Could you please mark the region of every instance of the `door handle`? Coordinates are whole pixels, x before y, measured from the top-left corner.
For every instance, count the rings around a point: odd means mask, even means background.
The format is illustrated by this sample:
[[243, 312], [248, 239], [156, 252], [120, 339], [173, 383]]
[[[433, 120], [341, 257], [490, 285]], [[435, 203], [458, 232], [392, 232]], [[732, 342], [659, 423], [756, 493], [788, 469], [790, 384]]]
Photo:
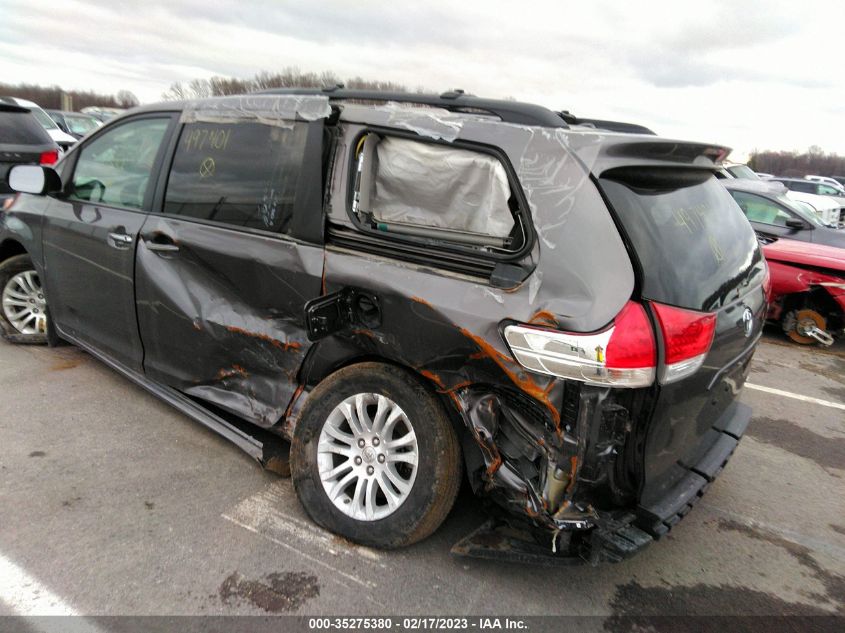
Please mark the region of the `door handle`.
[[160, 253], [173, 253], [177, 252], [181, 249], [170, 236], [162, 233], [157, 233], [149, 238], [144, 238], [144, 243], [147, 249], [153, 252]]
[[112, 245], [116, 248], [124, 248], [130, 246], [134, 240], [132, 236], [125, 233], [113, 232], [108, 234], [108, 239]]

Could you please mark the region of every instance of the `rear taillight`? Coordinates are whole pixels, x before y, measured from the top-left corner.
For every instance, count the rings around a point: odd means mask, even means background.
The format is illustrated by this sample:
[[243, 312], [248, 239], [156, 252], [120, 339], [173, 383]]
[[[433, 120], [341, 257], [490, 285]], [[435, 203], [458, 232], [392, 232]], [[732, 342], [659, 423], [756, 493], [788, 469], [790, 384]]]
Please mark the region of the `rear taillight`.
[[661, 371], [660, 382], [666, 384], [680, 380], [694, 373], [701, 367], [712, 343], [715, 332], [717, 318], [715, 314], [698, 312], [652, 302], [663, 336], [665, 355], [665, 365]]
[[656, 373], [656, 347], [652, 327], [642, 305], [630, 300], [617, 316], [611, 327], [599, 333], [585, 334], [572, 333], [520, 325], [509, 325], [504, 328], [504, 337], [515, 359], [528, 370], [591, 384], [632, 388], [647, 386], [653, 384]]
[[39, 164], [42, 166], [51, 166], [58, 162], [59, 156], [59, 150], [52, 149], [41, 153], [39, 159]]
[[770, 267], [766, 266], [765, 273], [762, 285], [766, 302], [767, 304], [771, 304], [773, 299], [772, 282], [770, 274], [769, 268]]

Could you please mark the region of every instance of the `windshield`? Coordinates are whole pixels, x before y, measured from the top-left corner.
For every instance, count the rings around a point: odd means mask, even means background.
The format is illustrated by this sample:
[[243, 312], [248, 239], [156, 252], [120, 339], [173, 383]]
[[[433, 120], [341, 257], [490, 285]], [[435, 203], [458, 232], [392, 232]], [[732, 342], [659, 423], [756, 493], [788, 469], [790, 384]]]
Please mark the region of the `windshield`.
[[726, 168], [735, 178], [743, 179], [758, 180], [760, 179], [757, 173], [745, 165], [735, 165]]
[[93, 118], [68, 115], [65, 115], [65, 120], [67, 125], [71, 132], [83, 135], [96, 128], [99, 126], [98, 122]]
[[809, 204], [805, 202], [791, 199], [782, 194], [780, 194], [774, 197], [778, 202], [794, 211], [803, 219], [818, 227], [826, 226], [821, 220], [813, 207]]
[[733, 299], [734, 294], [763, 272], [762, 255], [750, 224], [728, 193], [709, 172], [672, 169], [613, 169], [612, 179], [605, 176], [600, 179], [600, 185], [618, 215], [639, 259], [642, 269], [642, 293], [645, 298], [690, 309], [711, 311]]
[[40, 108], [31, 106], [28, 106], [32, 114], [44, 129], [51, 130], [59, 129], [56, 123]]

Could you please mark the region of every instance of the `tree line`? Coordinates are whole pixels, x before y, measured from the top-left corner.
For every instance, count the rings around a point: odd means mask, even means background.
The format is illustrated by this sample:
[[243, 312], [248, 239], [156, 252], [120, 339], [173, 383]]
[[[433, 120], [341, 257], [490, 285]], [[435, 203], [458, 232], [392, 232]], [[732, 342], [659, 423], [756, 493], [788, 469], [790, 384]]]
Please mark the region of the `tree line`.
[[15, 85], [0, 82], [0, 96], [16, 97], [34, 102], [43, 108], [50, 109], [61, 109], [63, 105], [62, 95], [66, 94], [71, 97], [73, 109], [78, 111], [82, 108], [91, 106], [128, 108], [138, 105], [139, 101], [133, 93], [127, 90], [121, 90], [115, 95], [100, 94], [92, 91], [64, 90], [59, 86], [42, 86], [24, 83]]
[[[240, 94], [276, 88], [320, 88], [343, 84], [347, 89], [374, 90], [396, 92], [412, 92], [408, 87], [394, 82], [366, 80], [358, 76], [344, 80], [331, 71], [315, 72], [302, 72], [293, 66], [274, 73], [263, 71], [256, 74], [250, 79], [245, 79], [217, 76], [206, 79], [195, 79], [188, 82], [175, 82], [161, 95], [164, 100], [180, 100]], [[417, 87], [415, 91], [419, 93], [426, 91], [423, 87]]]
[[819, 146], [812, 146], [806, 152], [788, 151], [755, 151], [750, 156], [748, 164], [754, 171], [787, 177], [802, 177], [806, 175], [838, 176], [845, 175], [845, 156], [840, 156], [834, 153], [825, 153]]

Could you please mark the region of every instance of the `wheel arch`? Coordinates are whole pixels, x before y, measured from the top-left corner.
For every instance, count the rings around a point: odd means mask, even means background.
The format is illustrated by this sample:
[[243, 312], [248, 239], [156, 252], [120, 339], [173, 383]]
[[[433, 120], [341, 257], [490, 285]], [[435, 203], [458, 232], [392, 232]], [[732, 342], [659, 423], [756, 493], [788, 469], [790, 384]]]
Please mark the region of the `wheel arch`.
[[23, 245], [18, 241], [12, 238], [7, 238], [0, 243], [0, 263], [12, 257], [20, 255], [29, 255], [29, 253]]
[[[457, 399], [438, 384], [435, 375], [424, 368], [414, 366], [395, 358], [363, 350], [346, 340], [334, 338], [321, 341], [315, 345], [305, 358], [300, 373], [301, 391], [310, 391], [326, 378], [341, 369], [366, 362], [375, 362], [393, 366], [401, 369], [416, 378], [432, 394], [441, 402], [460, 441], [462, 448], [466, 446], [463, 439], [471, 437]], [[282, 419], [281, 424], [285, 426], [285, 432], [292, 437], [296, 419], [290, 426]], [[300, 410], [307, 397], [300, 402], [292, 402], [290, 406]]]

